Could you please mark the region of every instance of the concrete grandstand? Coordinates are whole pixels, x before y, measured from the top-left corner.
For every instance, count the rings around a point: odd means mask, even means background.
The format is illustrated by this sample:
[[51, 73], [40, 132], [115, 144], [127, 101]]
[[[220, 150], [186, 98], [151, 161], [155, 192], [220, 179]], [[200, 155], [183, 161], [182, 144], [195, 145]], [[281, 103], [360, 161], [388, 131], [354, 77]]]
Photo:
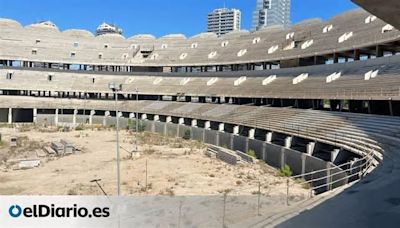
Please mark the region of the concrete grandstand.
[[[168, 35], [157, 39], [150, 35], [142, 35], [126, 38], [117, 33], [95, 36], [88, 31], [78, 30], [59, 31], [56, 25], [49, 22], [24, 26], [10, 19], [0, 19], [0, 123], [44, 123], [56, 125], [60, 122], [113, 125], [117, 116], [125, 121], [136, 118], [148, 122], [145, 130], [182, 137], [184, 131], [189, 130], [193, 139], [243, 152], [254, 150], [258, 158], [279, 169], [287, 163], [293, 170], [295, 177], [303, 178], [312, 185], [313, 190], [318, 194], [356, 182], [348, 191], [375, 180], [384, 169], [400, 157], [396, 147], [400, 133], [400, 55], [400, 30], [360, 8], [337, 16], [327, 21], [308, 20], [287, 29], [273, 28], [250, 33], [246, 31], [233, 32], [220, 37], [207, 33], [188, 38], [179, 34]], [[115, 95], [108, 86], [111, 82], [122, 84], [122, 91]], [[292, 221], [302, 221], [305, 227], [323, 224], [308, 222], [301, 215]], [[118, 105], [120, 113], [113, 112], [115, 96], [119, 99]], [[367, 200], [368, 194], [361, 193], [356, 196], [361, 200]], [[382, 212], [379, 208], [368, 208], [367, 213]], [[386, 187], [399, 180], [391, 176], [391, 181], [381, 187]], [[323, 210], [317, 208], [315, 214], [307, 215], [311, 219]], [[394, 188], [385, 190], [395, 198]], [[281, 226], [292, 226], [292, 222], [288, 221]], [[344, 225], [332, 221], [331, 226]], [[338, 198], [345, 201], [350, 195]], [[397, 174], [394, 168], [389, 171]]]

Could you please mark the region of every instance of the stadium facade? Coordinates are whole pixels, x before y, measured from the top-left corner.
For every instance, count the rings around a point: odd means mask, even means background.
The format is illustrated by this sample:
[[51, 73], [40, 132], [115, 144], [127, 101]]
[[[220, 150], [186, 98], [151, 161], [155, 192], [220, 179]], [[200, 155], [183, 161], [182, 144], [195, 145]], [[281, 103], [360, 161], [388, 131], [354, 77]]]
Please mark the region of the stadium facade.
[[[293, 172], [311, 183], [311, 188], [317, 193], [325, 192], [365, 178], [362, 187], [367, 189], [377, 199], [384, 201], [381, 191], [393, 194], [397, 190], [391, 186], [399, 183], [396, 175], [379, 179], [380, 188], [373, 188], [369, 183], [391, 172], [397, 175], [396, 162], [400, 157], [397, 152], [400, 132], [400, 44], [400, 30], [363, 10], [357, 9], [337, 16], [327, 21], [315, 19], [305, 21], [288, 28], [266, 28], [252, 33], [245, 31], [232, 32], [219, 37], [213, 33], [205, 33], [188, 38], [179, 34], [171, 34], [157, 39], [153, 36], [144, 34], [126, 38], [117, 33], [96, 36], [85, 30], [72, 30], [60, 31], [49, 23], [41, 23], [25, 26], [9, 19], [0, 19], [0, 122], [12, 124], [29, 123], [56, 125], [63, 123], [114, 125], [117, 116], [125, 120], [136, 118], [147, 123], [146, 130], [174, 136], [181, 136], [188, 130], [192, 139], [245, 152], [253, 149], [259, 159], [277, 168], [289, 165]], [[122, 84], [122, 90], [117, 94], [109, 89], [109, 83]], [[346, 196], [367, 200], [368, 196], [355, 191]], [[119, 113], [114, 111], [114, 98], [119, 100]], [[358, 211], [376, 212], [379, 208], [368, 207]]]

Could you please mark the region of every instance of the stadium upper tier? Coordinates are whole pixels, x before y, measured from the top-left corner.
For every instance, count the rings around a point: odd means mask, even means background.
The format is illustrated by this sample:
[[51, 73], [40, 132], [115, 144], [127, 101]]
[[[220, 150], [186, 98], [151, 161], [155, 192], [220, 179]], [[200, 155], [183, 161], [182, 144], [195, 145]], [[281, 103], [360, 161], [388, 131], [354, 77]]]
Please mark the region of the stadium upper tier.
[[[345, 13], [323, 22], [317, 19], [308, 20], [286, 29], [276, 27], [262, 30], [252, 33], [245, 31], [233, 32], [218, 38], [215, 34], [204, 33], [188, 38], [182, 35], [168, 35], [157, 39], [150, 35], [137, 35], [126, 39], [118, 34], [104, 35], [96, 37], [88, 31], [80, 30], [68, 30], [60, 32], [57, 27], [49, 22], [30, 25], [23, 27], [18, 22], [7, 19], [0, 19], [0, 64], [7, 65], [7, 61], [21, 61], [20, 66], [30, 66], [34, 63], [81, 65], [95, 69], [102, 66], [123, 67], [135, 66], [148, 67], [168, 67], [223, 66], [237, 64], [244, 64], [277, 63], [288, 67], [302, 65], [324, 64], [328, 58], [348, 57], [358, 61], [360, 53], [372, 56], [382, 56], [386, 50], [392, 54], [399, 53], [396, 44], [400, 39], [400, 32], [392, 26], [361, 9], [357, 9]], [[289, 60], [295, 59], [308, 62], [293, 64]], [[128, 69], [114, 69], [111, 71], [133, 71]], [[285, 59], [290, 62], [282, 64]]]
[[400, 56], [389, 57], [339, 64], [312, 66], [264, 71], [226, 72], [191, 73], [117, 73], [73, 71], [69, 72], [48, 69], [48, 70], [29, 68], [0, 68], [0, 91], [14, 91], [13, 94], [24, 95], [24, 91], [41, 92], [54, 97], [61, 97], [63, 93], [67, 93], [71, 96], [77, 96], [86, 93], [93, 93], [95, 97], [100, 98], [112, 92], [108, 88], [109, 83], [115, 83], [122, 84], [122, 92], [128, 94], [134, 94], [137, 88], [141, 95], [146, 95], [194, 97], [199, 96], [209, 97], [264, 98], [311, 99], [347, 99], [370, 100], [400, 100], [399, 74]]

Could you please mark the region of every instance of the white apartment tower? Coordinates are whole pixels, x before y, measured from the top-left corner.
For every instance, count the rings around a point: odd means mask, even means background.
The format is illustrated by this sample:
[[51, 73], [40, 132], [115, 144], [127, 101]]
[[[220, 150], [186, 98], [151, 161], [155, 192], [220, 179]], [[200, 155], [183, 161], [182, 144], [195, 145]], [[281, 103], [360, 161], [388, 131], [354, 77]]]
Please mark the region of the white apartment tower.
[[255, 31], [263, 27], [266, 27], [279, 25], [287, 28], [290, 24], [291, 0], [257, 0], [256, 4], [256, 8], [253, 13], [252, 31]]
[[223, 8], [219, 9], [216, 9], [212, 12], [208, 14], [208, 18], [207, 29], [208, 32], [213, 32], [220, 36], [235, 30], [240, 30], [241, 26], [241, 14], [240, 10], [236, 9], [232, 9]]

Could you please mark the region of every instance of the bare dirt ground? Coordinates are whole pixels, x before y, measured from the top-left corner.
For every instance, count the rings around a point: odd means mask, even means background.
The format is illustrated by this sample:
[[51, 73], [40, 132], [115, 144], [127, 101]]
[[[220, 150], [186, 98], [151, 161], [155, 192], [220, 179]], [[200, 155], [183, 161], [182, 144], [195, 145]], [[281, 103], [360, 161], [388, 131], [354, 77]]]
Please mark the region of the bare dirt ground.
[[[64, 132], [39, 129], [22, 129], [0, 128], [2, 134], [3, 142], [0, 146], [0, 195], [99, 195], [103, 194], [97, 185], [89, 181], [96, 179], [101, 179], [100, 183], [107, 194], [116, 195], [116, 148], [115, 131], [108, 129], [92, 129], [80, 131]], [[242, 195], [249, 195], [257, 193], [260, 182], [262, 195], [285, 195], [287, 178], [279, 176], [277, 170], [268, 166], [263, 162], [233, 166], [212, 158], [207, 157], [204, 153], [206, 149], [205, 145], [198, 142], [174, 138], [169, 138], [150, 133], [139, 133], [138, 138], [140, 156], [131, 158], [129, 153], [121, 149], [121, 183], [122, 195], [214, 195], [229, 191], [233, 194]], [[41, 157], [41, 167], [25, 170], [17, 170], [10, 166], [8, 161], [23, 158], [36, 158], [43, 146], [48, 146], [53, 141], [67, 139], [83, 150], [72, 155], [61, 157]], [[125, 131], [120, 131], [121, 146], [130, 152], [135, 149], [135, 134]], [[308, 197], [309, 191], [300, 184], [292, 181], [290, 189], [291, 197], [302, 199]], [[10, 135], [18, 136], [19, 147], [11, 152], [8, 142]], [[146, 162], [147, 164], [147, 189], [146, 186]]]

